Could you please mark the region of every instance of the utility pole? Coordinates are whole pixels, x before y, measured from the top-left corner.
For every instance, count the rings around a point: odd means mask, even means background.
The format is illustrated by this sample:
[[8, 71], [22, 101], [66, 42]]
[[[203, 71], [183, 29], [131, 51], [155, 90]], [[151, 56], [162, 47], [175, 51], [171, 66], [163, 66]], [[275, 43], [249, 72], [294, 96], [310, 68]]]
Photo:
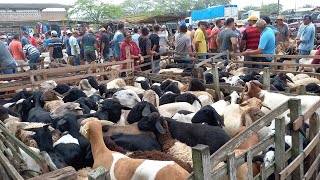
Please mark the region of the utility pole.
[[280, 0], [278, 0], [278, 9], [277, 14], [279, 17], [280, 11]]

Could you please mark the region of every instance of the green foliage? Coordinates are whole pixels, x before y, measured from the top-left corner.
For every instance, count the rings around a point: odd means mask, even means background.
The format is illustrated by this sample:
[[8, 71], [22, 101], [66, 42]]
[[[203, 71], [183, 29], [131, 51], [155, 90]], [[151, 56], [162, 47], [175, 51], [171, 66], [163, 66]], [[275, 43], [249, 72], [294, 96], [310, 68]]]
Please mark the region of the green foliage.
[[307, 4], [306, 4], [301, 8], [313, 8], [313, 5]]
[[110, 18], [116, 18], [120, 17], [121, 14], [122, 16], [122, 8], [116, 5], [101, 2], [98, 0], [77, 0], [68, 13], [70, 18], [75, 18], [78, 20], [83, 20], [90, 21], [96, 23], [98, 23], [105, 19]]
[[259, 10], [260, 8], [261, 7], [257, 7], [252, 5], [247, 5], [249, 6], [246, 6], [242, 9], [246, 12], [250, 10]]
[[[277, 13], [278, 11], [278, 4], [276, 3], [270, 3], [272, 4], [267, 4], [262, 6], [260, 10], [261, 15], [264, 15], [269, 16], [274, 13]], [[280, 11], [278, 12], [282, 12], [283, 7], [280, 3]]]

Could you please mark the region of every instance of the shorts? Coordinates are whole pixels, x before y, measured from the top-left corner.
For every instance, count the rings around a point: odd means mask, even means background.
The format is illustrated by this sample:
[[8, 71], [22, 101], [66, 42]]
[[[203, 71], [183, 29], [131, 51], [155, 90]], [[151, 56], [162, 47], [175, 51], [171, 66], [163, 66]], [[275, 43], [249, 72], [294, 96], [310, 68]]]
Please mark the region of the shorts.
[[92, 63], [91, 62], [96, 60], [97, 59], [95, 51], [87, 51], [84, 53], [85, 59], [88, 63]]

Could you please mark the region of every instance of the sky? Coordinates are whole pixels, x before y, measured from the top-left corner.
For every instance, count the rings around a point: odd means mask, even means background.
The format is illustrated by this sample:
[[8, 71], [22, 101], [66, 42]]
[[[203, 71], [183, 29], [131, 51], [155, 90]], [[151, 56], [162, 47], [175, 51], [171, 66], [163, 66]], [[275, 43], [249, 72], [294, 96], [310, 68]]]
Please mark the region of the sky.
[[[318, 0], [280, 0], [280, 2], [284, 7], [284, 9], [295, 9], [295, 3], [297, 8], [301, 7], [306, 4], [308, 4], [316, 6], [320, 6], [320, 1]], [[231, 0], [232, 4], [237, 4], [240, 9], [247, 5], [259, 6], [263, 3], [265, 4], [272, 3], [276, 3], [279, 1], [277, 0]], [[26, 2], [26, 0], [10, 0], [10, 3], [53, 3], [67, 4], [71, 4], [76, 0], [29, 0]], [[102, 0], [102, 1], [115, 3], [116, 4], [121, 2], [124, 0]], [[0, 4], [1, 3], [9, 2], [7, 0], [0, 0]]]

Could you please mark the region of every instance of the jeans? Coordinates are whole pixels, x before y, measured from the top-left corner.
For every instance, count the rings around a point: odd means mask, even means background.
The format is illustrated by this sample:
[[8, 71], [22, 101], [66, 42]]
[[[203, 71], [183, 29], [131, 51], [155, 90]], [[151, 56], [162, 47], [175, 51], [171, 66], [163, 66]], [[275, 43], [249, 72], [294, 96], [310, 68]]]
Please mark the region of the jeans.
[[72, 56], [74, 61], [74, 65], [76, 66], [80, 65], [80, 54], [78, 54], [78, 58], [77, 59], [75, 55]]
[[[38, 53], [36, 53], [30, 56], [29, 57], [29, 64], [38, 63], [39, 61], [40, 54]], [[36, 70], [37, 68], [37, 66], [35, 65], [31, 65], [30, 68], [30, 70]]]
[[103, 57], [105, 61], [110, 61], [109, 52], [105, 53], [103, 53]]
[[[15, 68], [10, 68], [8, 69], [2, 69], [2, 72], [5, 74], [12, 74], [16, 72]], [[16, 67], [16, 63], [14, 62], [9, 65], [5, 67]]]
[[154, 73], [158, 74], [160, 70], [160, 62], [156, 62], [155, 64], [154, 62]]
[[[299, 55], [310, 55], [310, 52], [312, 51], [306, 50], [299, 50], [298, 56]], [[299, 60], [301, 59], [296, 59], [296, 63], [299, 64]]]

